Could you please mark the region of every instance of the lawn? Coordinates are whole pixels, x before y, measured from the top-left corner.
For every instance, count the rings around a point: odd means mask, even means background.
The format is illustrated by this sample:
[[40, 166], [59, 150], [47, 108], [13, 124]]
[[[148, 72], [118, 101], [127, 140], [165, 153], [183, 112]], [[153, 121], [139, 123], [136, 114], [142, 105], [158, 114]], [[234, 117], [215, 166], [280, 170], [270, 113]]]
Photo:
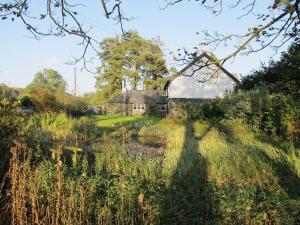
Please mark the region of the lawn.
[[95, 122], [97, 126], [102, 127], [111, 127], [123, 125], [126, 126], [126, 125], [138, 122], [147, 123], [145, 122], [153, 123], [157, 122], [162, 118], [157, 117], [153, 117], [135, 116], [113, 115], [106, 116], [100, 115], [93, 115], [89, 117]]

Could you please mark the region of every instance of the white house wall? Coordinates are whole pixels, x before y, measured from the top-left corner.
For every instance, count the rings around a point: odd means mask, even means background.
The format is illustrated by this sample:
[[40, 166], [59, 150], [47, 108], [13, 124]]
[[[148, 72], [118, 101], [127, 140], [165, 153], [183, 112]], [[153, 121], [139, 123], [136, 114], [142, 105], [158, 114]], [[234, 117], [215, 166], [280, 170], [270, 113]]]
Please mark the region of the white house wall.
[[207, 67], [193, 73], [197, 67], [192, 66], [185, 71], [183, 75], [179, 76], [172, 81], [171, 82], [168, 87], [168, 98], [182, 98], [199, 99], [197, 98], [204, 99], [212, 99], [220, 97], [221, 98], [227, 92], [233, 91], [234, 86], [235, 82], [227, 75], [221, 70], [219, 70], [215, 77], [208, 81], [201, 83], [196, 80], [206, 80], [211, 76], [206, 74], [210, 73]]

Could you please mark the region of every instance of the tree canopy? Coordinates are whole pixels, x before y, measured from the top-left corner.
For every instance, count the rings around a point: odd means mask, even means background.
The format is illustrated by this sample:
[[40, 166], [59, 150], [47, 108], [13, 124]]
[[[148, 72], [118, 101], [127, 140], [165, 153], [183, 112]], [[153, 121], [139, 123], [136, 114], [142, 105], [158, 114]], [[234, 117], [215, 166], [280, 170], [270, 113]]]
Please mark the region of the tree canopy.
[[151, 40], [147, 40], [142, 37], [136, 32], [131, 32], [125, 37], [112, 37], [106, 38], [100, 43], [102, 51], [98, 54], [101, 61], [100, 67], [98, 68], [99, 76], [97, 76], [97, 82], [96, 86], [102, 91], [106, 99], [111, 95], [120, 91], [125, 84], [129, 88], [134, 90], [139, 89], [153, 89], [155, 90], [160, 89], [159, 81], [166, 76], [168, 71], [162, 51], [157, 41]]
[[51, 69], [45, 69], [41, 71], [36, 73], [34, 79], [27, 87], [27, 88], [32, 89], [37, 88], [41, 89], [41, 88], [53, 93], [58, 92], [60, 91], [65, 92], [67, 85], [67, 83], [59, 73], [58, 71]]
[[282, 53], [281, 58], [278, 62], [273, 60], [267, 65], [262, 65], [262, 67], [247, 76], [243, 78], [238, 88], [245, 90], [253, 89], [257, 87], [261, 87], [268, 88], [270, 92], [277, 93], [281, 92], [296, 97], [300, 98], [300, 81], [299, 77], [300, 71], [300, 42], [296, 42], [291, 45], [286, 53]]

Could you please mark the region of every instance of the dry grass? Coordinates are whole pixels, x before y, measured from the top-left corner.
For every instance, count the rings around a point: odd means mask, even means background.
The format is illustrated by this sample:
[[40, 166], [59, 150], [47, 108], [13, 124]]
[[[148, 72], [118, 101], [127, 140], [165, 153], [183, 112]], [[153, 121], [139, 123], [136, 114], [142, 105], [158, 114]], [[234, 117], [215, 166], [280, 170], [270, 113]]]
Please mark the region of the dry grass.
[[33, 165], [32, 156], [33, 150], [23, 143], [16, 143], [12, 149], [9, 175], [11, 185], [6, 202], [6, 211], [1, 213], [2, 223], [9, 221], [10, 224], [108, 224], [255, 224], [297, 224], [300, 211], [300, 201], [298, 189], [300, 161], [295, 149], [269, 143], [261, 140], [237, 121], [212, 123], [193, 122], [177, 123], [167, 118], [155, 124], [145, 126], [140, 130], [140, 134], [161, 138], [167, 150], [162, 158], [146, 160], [128, 155], [122, 148], [122, 140], [113, 140], [108, 137], [102, 137], [103, 142], [92, 145], [95, 152], [95, 164], [90, 167], [85, 159], [77, 167], [67, 167], [61, 161], [52, 162], [48, 159]]

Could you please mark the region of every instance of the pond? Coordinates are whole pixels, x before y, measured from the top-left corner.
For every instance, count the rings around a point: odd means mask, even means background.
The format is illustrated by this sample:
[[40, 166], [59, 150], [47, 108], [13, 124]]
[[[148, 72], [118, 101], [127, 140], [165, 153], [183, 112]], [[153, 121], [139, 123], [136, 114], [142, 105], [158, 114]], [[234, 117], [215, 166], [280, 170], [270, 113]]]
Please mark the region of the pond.
[[159, 147], [150, 146], [136, 142], [133, 142], [126, 144], [126, 148], [129, 155], [133, 155], [148, 159], [159, 157], [162, 157], [165, 151], [165, 148], [161, 146]]

